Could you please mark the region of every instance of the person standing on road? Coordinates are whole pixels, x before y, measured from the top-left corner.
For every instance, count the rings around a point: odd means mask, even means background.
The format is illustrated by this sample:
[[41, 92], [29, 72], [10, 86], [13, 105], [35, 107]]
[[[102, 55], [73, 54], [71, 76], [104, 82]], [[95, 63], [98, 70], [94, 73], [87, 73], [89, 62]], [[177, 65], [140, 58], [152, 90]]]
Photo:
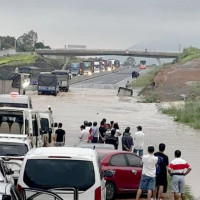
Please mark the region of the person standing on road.
[[80, 143], [88, 143], [89, 133], [89, 132], [90, 131], [86, 130], [85, 125], [81, 125], [80, 128], [81, 130], [79, 138], [80, 139]]
[[93, 122], [92, 131], [92, 143], [97, 143], [98, 141], [98, 131], [97, 122]]
[[142, 131], [142, 126], [138, 126], [137, 128], [137, 132], [135, 132], [133, 136], [134, 142], [134, 149], [133, 153], [137, 154], [138, 150], [139, 152], [139, 156], [143, 157], [141, 156], [143, 156], [144, 140], [144, 133]]
[[164, 154], [165, 148], [166, 147], [165, 144], [161, 143], [159, 145], [159, 152], [156, 152], [154, 155], [159, 158], [158, 159], [156, 170], [156, 190], [154, 192], [154, 199], [156, 199], [160, 200], [163, 192], [166, 193], [167, 189], [167, 167], [169, 164], [168, 156]]
[[119, 127], [118, 122], [115, 122], [113, 126], [113, 128], [115, 131], [115, 137], [118, 137], [119, 144], [118, 145], [118, 150], [122, 150], [122, 138], [121, 140], [122, 136], [121, 138], [121, 132]]
[[110, 144], [114, 145], [114, 146], [117, 151], [118, 147], [118, 137], [115, 137], [115, 130], [113, 129], [112, 128], [110, 136], [107, 137], [105, 141], [106, 144]]
[[58, 128], [55, 133], [56, 135], [56, 139], [55, 146], [59, 147], [60, 146], [64, 146], [65, 142], [65, 132], [62, 128], [62, 123], [59, 123], [58, 126]]
[[129, 88], [129, 82], [128, 80], [125, 87], [128, 88]]
[[130, 127], [127, 127], [125, 130], [124, 134], [123, 132], [122, 143], [122, 149], [123, 151], [127, 151], [131, 152], [132, 151], [133, 143], [133, 139], [129, 131], [130, 131]]
[[148, 154], [143, 156], [142, 159], [143, 165], [142, 176], [140, 182], [139, 188], [137, 192], [136, 199], [136, 200], [140, 200], [139, 199], [142, 193], [142, 191], [148, 191], [147, 198], [149, 200], [151, 200], [152, 192], [154, 189], [155, 191], [155, 182], [156, 170], [156, 166], [158, 159], [158, 158], [154, 156], [154, 148], [153, 146], [149, 146], [148, 149]]
[[99, 138], [98, 142], [100, 143], [104, 143], [106, 138], [105, 135], [106, 137], [106, 130], [104, 121], [101, 121], [99, 129]]
[[181, 152], [180, 150], [176, 150], [174, 154], [175, 155], [175, 159], [171, 161], [170, 165], [169, 163], [168, 171], [169, 173], [172, 177], [171, 181], [171, 185], [172, 193], [174, 193], [174, 200], [178, 200], [179, 198], [178, 194], [181, 193], [181, 199], [184, 200], [185, 200], [185, 193], [184, 189], [185, 185], [184, 176], [185, 176], [191, 171], [191, 167], [190, 166], [186, 161], [181, 158]]

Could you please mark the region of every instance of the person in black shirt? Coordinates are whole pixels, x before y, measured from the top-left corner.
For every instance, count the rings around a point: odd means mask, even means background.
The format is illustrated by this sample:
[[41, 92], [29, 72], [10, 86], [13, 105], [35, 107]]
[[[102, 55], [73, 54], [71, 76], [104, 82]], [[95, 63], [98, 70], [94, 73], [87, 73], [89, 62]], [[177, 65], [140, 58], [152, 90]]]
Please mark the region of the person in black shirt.
[[[162, 195], [162, 193], [166, 193], [167, 189], [167, 167], [169, 164], [168, 156], [164, 154], [165, 148], [165, 144], [161, 143], [160, 145], [159, 143], [159, 152], [156, 152], [154, 155], [159, 158], [158, 159], [156, 170], [156, 190], [154, 192], [154, 198], [158, 199], [160, 199]], [[157, 195], [157, 198], [156, 197]]]
[[64, 146], [65, 142], [65, 132], [62, 128], [62, 123], [59, 123], [58, 126], [58, 128], [55, 133], [56, 135], [56, 141], [55, 146], [58, 146], [56, 147], [60, 146]]
[[106, 130], [105, 126], [105, 122], [103, 121], [102, 120], [99, 128], [99, 138], [98, 143], [104, 143], [105, 141]]
[[113, 128], [111, 131], [111, 135], [110, 136], [106, 138], [105, 142], [106, 144], [110, 144], [114, 145], [115, 149], [117, 150], [118, 149], [118, 145], [119, 141], [118, 143], [118, 137], [115, 137], [115, 131]]

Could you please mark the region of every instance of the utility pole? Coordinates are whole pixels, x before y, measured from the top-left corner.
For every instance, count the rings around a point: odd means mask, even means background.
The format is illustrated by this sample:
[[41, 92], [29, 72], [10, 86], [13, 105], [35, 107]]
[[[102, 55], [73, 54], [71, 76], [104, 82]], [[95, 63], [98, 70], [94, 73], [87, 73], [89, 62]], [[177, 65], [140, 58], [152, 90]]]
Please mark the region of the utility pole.
[[0, 52], [1, 50], [1, 45], [2, 47], [1, 42], [1, 36], [0, 39]]
[[14, 45], [15, 53], [17, 50], [17, 40], [15, 38]]

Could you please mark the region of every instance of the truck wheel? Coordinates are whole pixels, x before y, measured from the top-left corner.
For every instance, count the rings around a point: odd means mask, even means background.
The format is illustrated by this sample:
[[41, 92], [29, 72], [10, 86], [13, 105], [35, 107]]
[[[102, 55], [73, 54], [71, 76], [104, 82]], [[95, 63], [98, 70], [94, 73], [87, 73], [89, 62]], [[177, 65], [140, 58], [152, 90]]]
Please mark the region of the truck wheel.
[[43, 92], [38, 92], [38, 95], [41, 95], [42, 93]]

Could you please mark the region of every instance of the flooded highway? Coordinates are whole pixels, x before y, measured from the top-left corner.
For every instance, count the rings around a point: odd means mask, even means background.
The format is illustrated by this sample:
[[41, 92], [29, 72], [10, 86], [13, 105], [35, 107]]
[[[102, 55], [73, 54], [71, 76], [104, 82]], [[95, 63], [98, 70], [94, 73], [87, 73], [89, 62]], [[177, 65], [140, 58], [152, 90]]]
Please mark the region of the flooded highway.
[[[89, 87], [87, 82], [85, 86], [82, 82], [82, 89], [79, 84], [73, 86], [68, 93], [60, 93], [57, 97], [41, 95], [39, 97], [35, 92], [30, 93], [33, 102], [34, 108], [42, 110], [47, 110], [47, 106], [51, 105], [54, 117], [56, 122], [63, 122], [63, 127], [66, 131], [66, 146], [76, 146], [79, 142], [78, 136], [80, 131], [80, 127], [84, 120], [100, 122], [103, 118], [106, 118], [108, 122], [112, 120], [118, 122], [122, 132], [129, 125], [132, 133], [136, 131], [136, 126], [141, 125], [145, 134], [145, 146], [154, 145], [158, 151], [158, 146], [161, 142], [166, 144], [166, 149], [165, 153], [169, 156], [170, 162], [174, 157], [174, 151], [178, 149], [182, 151], [182, 158], [186, 160], [192, 167], [192, 171], [186, 178], [186, 184], [190, 186], [193, 194], [196, 198], [200, 196], [200, 192], [198, 184], [199, 183], [200, 171], [199, 169], [200, 163], [199, 155], [200, 151], [200, 132], [179, 123], [175, 123], [171, 117], [162, 114], [159, 110], [157, 104], [146, 104], [137, 102], [137, 97], [118, 97], [116, 87], [108, 82], [112, 88], [103, 83], [99, 84], [92, 83], [94, 88]], [[120, 84], [124, 84], [129, 77], [127, 76]]]

